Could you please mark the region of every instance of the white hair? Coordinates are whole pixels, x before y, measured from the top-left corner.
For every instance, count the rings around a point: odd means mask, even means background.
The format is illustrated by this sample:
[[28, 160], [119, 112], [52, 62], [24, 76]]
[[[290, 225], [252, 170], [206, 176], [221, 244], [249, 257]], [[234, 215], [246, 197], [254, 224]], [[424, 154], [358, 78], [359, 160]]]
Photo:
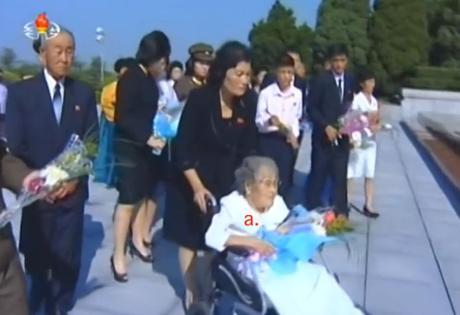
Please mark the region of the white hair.
[[259, 174], [262, 169], [267, 169], [272, 172], [273, 172], [276, 177], [278, 177], [278, 168], [275, 162], [271, 158], [259, 156], [249, 156], [244, 159], [241, 166], [235, 171], [235, 185], [237, 190], [240, 194], [245, 195], [246, 193], [246, 186], [253, 184], [256, 180]]

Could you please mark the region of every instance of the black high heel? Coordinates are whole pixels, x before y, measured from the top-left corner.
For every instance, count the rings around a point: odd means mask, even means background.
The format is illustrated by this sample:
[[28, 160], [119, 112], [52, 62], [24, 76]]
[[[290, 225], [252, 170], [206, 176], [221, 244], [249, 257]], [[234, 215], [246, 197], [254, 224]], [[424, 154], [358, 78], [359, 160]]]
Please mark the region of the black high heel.
[[143, 245], [148, 248], [151, 248], [153, 246], [153, 242], [151, 241], [147, 241], [143, 240]]
[[376, 219], [377, 218], [381, 215], [380, 214], [376, 212], [372, 212], [366, 207], [368, 206], [364, 206], [363, 209], [363, 211], [364, 215], [370, 218]]
[[113, 256], [112, 256], [110, 260], [111, 264], [111, 268], [114, 278], [117, 282], [126, 283], [128, 280], [128, 274], [126, 273], [121, 274], [117, 272], [115, 268]]
[[136, 256], [144, 262], [147, 263], [151, 263], [153, 262], [153, 258], [152, 254], [144, 255], [138, 250], [132, 241], [130, 243], [129, 250], [132, 257]]

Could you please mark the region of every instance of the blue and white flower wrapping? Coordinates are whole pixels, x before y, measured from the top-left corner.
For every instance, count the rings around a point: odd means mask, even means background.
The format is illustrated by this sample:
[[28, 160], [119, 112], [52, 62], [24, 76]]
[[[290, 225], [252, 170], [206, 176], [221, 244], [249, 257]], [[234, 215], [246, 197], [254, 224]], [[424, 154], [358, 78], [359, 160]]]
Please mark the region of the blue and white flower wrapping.
[[289, 228], [288, 233], [284, 234], [276, 230], [268, 230], [261, 228], [258, 232], [257, 237], [273, 245], [276, 250], [276, 255], [269, 258], [262, 258], [258, 255], [254, 254], [242, 261], [239, 269], [246, 270], [250, 269], [247, 264], [260, 265], [261, 262], [268, 265], [272, 271], [280, 275], [295, 273], [299, 262], [307, 262], [311, 261], [321, 246], [327, 243], [338, 241], [337, 237], [327, 237], [322, 227], [322, 215], [314, 211], [309, 212], [301, 206], [292, 208], [290, 217], [281, 225]]
[[[179, 102], [174, 91], [167, 81], [161, 80], [158, 84], [160, 92], [159, 104], [157, 113], [155, 116], [152, 127], [154, 136], [167, 142], [171, 141], [176, 136], [180, 119], [184, 105], [184, 102]], [[160, 155], [162, 150], [153, 150], [153, 154]]]
[[170, 140], [176, 136], [180, 118], [180, 113], [175, 117], [171, 116], [164, 112], [158, 112], [154, 120], [154, 125], [153, 127], [154, 131], [154, 135], [159, 138], [166, 140]]
[[261, 230], [259, 237], [273, 245], [276, 249], [277, 253], [273, 258], [268, 259], [267, 263], [273, 271], [279, 274], [289, 274], [295, 272], [297, 269], [298, 262], [308, 262], [312, 260], [321, 245], [331, 242], [336, 241], [337, 238], [318, 235], [312, 230], [311, 226], [303, 225], [305, 226], [299, 226], [287, 234], [282, 234], [275, 231], [271, 231]]

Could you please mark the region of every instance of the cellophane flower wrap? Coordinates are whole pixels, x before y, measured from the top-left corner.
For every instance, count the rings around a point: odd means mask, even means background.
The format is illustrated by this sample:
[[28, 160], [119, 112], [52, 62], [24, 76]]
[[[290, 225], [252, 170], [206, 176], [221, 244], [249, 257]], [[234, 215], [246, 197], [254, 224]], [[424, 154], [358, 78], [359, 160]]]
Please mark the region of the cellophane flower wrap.
[[39, 171], [39, 176], [30, 182], [29, 186], [24, 188], [18, 196], [15, 203], [0, 213], [0, 228], [8, 224], [21, 209], [41, 199], [64, 183], [90, 174], [92, 170], [92, 159], [94, 155], [93, 143], [82, 141], [78, 135], [72, 134], [67, 144], [62, 152], [58, 156]]
[[[254, 253], [245, 258], [241, 258], [238, 268], [243, 274], [250, 276], [254, 275], [254, 268], [259, 270], [269, 268], [274, 272], [281, 275], [296, 272], [298, 262], [308, 262], [312, 260], [316, 254], [322, 249], [323, 245], [344, 239], [338, 235], [352, 230], [349, 228], [344, 228], [340, 230], [335, 226], [336, 230], [330, 233], [329, 227], [335, 225], [339, 219], [335, 218], [333, 212], [325, 208], [317, 211], [307, 211], [303, 206], [296, 206], [291, 210], [291, 214], [287, 219], [277, 230], [271, 231], [261, 228], [258, 232], [258, 237], [274, 246], [277, 254], [272, 257], [262, 257], [258, 254]], [[347, 241], [344, 242], [349, 250]]]
[[[160, 106], [154, 119], [152, 129], [153, 127], [153, 135], [157, 138], [164, 140], [165, 142], [169, 142], [171, 140], [176, 136], [181, 115], [184, 103], [175, 100], [173, 101], [168, 101], [167, 104], [163, 104], [163, 106]], [[153, 150], [153, 153], [157, 155], [161, 154], [162, 150]]]
[[373, 134], [371, 130], [371, 126], [376, 123], [373, 115], [369, 114], [370, 113], [359, 111], [361, 110], [350, 109], [339, 119], [338, 124], [338, 129], [341, 134], [349, 136], [351, 144], [355, 147], [360, 147], [364, 148], [368, 146], [373, 137]]

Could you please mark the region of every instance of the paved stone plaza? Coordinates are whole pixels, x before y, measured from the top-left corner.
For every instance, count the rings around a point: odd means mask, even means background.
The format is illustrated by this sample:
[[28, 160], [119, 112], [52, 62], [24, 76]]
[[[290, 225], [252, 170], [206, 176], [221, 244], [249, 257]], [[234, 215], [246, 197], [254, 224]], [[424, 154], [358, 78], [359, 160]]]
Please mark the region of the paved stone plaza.
[[[376, 185], [376, 207], [382, 215], [378, 220], [371, 221], [353, 211], [351, 218], [357, 229], [350, 235], [351, 251], [349, 256], [344, 246], [340, 244], [329, 246], [322, 255], [327, 267], [338, 274], [345, 289], [357, 303], [363, 304], [372, 315], [449, 315], [460, 313], [460, 220], [455, 210], [421, 156], [399, 125], [400, 107], [389, 106], [384, 108], [386, 120], [394, 125], [394, 131], [380, 133]], [[112, 278], [109, 261], [112, 249], [112, 224], [111, 220], [116, 194], [115, 190], [106, 190], [101, 184], [91, 184], [91, 195], [85, 217], [84, 260], [78, 293], [79, 297], [72, 315], [184, 315], [180, 299], [183, 290], [178, 267], [176, 246], [161, 239], [161, 221], [157, 224], [156, 243], [154, 250], [155, 261], [152, 267], [136, 259], [130, 262], [129, 271], [130, 281], [125, 284], [116, 283]], [[296, 195], [302, 195], [309, 155], [304, 151], [298, 164]], [[361, 182], [354, 189], [352, 202], [361, 207], [363, 202]], [[17, 235], [19, 218], [15, 222], [15, 231]]]

